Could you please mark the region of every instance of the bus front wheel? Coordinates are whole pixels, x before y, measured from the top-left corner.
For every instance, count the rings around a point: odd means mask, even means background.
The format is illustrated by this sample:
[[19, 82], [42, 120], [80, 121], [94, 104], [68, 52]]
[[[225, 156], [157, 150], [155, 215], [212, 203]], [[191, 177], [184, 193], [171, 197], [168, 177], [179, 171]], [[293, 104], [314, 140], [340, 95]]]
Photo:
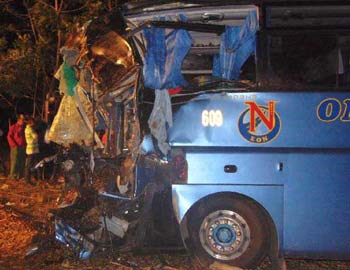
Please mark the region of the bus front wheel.
[[253, 202], [247, 199], [230, 197], [224, 196], [223, 198], [213, 197], [202, 202], [193, 209], [188, 217], [188, 226], [190, 238], [189, 250], [197, 261], [204, 267], [209, 269], [211, 264], [217, 263], [246, 268], [253, 268], [257, 267], [267, 254], [269, 243], [269, 231], [268, 224], [264, 215], [257, 205]]

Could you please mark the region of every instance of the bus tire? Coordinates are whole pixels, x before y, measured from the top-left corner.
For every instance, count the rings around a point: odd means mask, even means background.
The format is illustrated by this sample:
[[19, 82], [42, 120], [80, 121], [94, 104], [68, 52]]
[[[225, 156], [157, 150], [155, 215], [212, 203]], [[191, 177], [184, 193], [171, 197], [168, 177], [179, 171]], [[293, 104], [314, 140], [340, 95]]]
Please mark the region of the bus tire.
[[223, 264], [243, 268], [256, 268], [266, 256], [268, 251], [270, 237], [268, 223], [263, 213], [253, 201], [239, 197], [222, 196], [218, 197], [212, 197], [201, 202], [189, 212], [188, 219], [189, 243], [188, 248], [194, 259], [198, 262], [206, 269], [210, 269], [211, 265]]

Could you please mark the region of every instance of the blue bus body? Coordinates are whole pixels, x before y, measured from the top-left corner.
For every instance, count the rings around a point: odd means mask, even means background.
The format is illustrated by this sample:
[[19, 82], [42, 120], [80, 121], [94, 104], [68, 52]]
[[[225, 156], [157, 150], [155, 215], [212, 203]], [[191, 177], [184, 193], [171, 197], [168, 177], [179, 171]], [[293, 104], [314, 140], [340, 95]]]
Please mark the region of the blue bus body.
[[[169, 133], [169, 141], [173, 148], [181, 148], [185, 153], [188, 166], [188, 179], [186, 183], [172, 185], [173, 204], [178, 222], [181, 223], [188, 212], [199, 200], [221, 193], [241, 194], [259, 203], [270, 215], [277, 229], [280, 249], [286, 256], [324, 257], [338, 259], [350, 259], [350, 187], [349, 183], [350, 167], [350, 142], [347, 137], [350, 132], [349, 117], [349, 95], [345, 93], [326, 92], [320, 93], [295, 93], [241, 92], [239, 93], [224, 93], [199, 96], [180, 108], [174, 117], [174, 124]], [[270, 102], [275, 103], [273, 127], [269, 130], [265, 122], [261, 120], [251, 102], [255, 104], [268, 115], [266, 111]], [[203, 111], [214, 114], [219, 112], [223, 116], [216, 126], [214, 117], [211, 125], [203, 126]], [[250, 124], [250, 114], [254, 114], [256, 128], [254, 132], [247, 133], [244, 129]], [[233, 171], [224, 170], [229, 166], [235, 167]]]
[[[121, 220], [133, 222], [145, 237], [148, 225], [161, 227], [154, 235], [161, 235], [167, 244], [170, 238], [177, 238], [205, 269], [217, 269], [210, 266], [216, 263], [253, 269], [268, 255], [274, 270], [282, 270], [281, 256], [315, 258], [350, 259], [350, 94], [350, 35], [349, 4], [327, 1], [299, 1], [305, 3], [271, 0], [255, 4], [250, 1], [229, 1], [166, 3], [156, 0], [157, 6], [141, 5], [125, 13], [131, 30], [126, 36], [138, 65], [112, 88], [105, 91], [101, 109], [109, 123], [106, 153], [115, 159], [117, 169], [112, 178], [110, 189], [98, 190], [101, 198], [114, 200], [111, 215]], [[59, 219], [56, 223], [59, 240], [65, 244], [65, 234], [71, 237], [73, 247], [81, 236], [78, 230], [69, 230], [65, 222]], [[90, 256], [94, 247], [83, 246], [81, 258]], [[119, 223], [108, 219], [111, 228], [121, 228]], [[116, 231], [109, 231], [119, 238], [124, 238]], [[104, 215], [102, 224], [109, 229]], [[141, 234], [131, 230], [136, 239]], [[123, 194], [119, 186], [127, 189]]]

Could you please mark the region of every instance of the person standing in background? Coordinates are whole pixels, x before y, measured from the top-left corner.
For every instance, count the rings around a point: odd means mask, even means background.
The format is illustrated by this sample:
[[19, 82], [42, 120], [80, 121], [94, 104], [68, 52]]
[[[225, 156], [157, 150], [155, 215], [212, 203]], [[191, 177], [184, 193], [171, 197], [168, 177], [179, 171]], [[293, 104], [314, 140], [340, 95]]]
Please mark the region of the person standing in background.
[[27, 144], [26, 148], [26, 152], [25, 175], [25, 179], [28, 184], [34, 185], [34, 184], [31, 179], [31, 170], [37, 160], [39, 152], [38, 134], [37, 133], [34, 129], [34, 125], [35, 123], [33, 118], [29, 118], [25, 129], [25, 139]]
[[24, 132], [25, 124], [23, 115], [19, 115], [16, 123], [9, 127], [9, 131], [7, 135], [7, 139], [10, 147], [10, 179], [14, 179], [18, 180], [24, 177], [25, 153], [26, 144]]

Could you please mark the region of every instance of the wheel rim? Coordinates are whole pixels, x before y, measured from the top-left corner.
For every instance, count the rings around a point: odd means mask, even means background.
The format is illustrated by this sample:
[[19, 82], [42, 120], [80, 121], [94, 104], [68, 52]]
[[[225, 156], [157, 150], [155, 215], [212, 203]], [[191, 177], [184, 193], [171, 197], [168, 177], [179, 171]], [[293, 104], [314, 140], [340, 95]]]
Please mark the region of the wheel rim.
[[202, 246], [209, 255], [216, 259], [223, 260], [232, 260], [242, 255], [247, 249], [250, 243], [250, 229], [245, 219], [238, 214], [230, 210], [218, 210], [205, 217], [201, 225], [199, 235]]

